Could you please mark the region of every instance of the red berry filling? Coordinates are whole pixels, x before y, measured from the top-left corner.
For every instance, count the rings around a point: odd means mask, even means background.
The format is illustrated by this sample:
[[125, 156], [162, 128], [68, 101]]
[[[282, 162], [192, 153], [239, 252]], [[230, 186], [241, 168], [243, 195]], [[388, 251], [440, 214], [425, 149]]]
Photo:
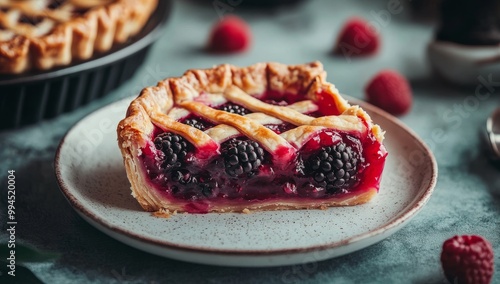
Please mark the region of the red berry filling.
[[382, 70], [370, 81], [366, 87], [366, 95], [369, 102], [394, 115], [401, 115], [406, 113], [411, 109], [412, 101], [412, 92], [411, 87], [407, 79], [402, 75], [395, 71], [389, 70]]
[[[274, 167], [269, 153], [263, 150], [257, 142], [241, 138], [234, 138], [221, 144], [221, 154], [202, 169], [193, 162], [193, 154], [185, 151], [194, 148], [180, 136], [170, 133], [163, 133], [155, 138], [155, 152], [145, 151], [142, 157], [151, 182], [169, 197], [195, 201], [212, 198], [244, 199], [248, 200], [298, 196], [302, 197], [323, 198], [360, 189], [360, 180], [367, 180], [364, 186], [375, 186], [378, 182], [378, 176], [382, 170], [384, 154], [366, 153], [374, 141], [363, 141], [346, 133], [327, 131], [320, 133], [303, 147], [294, 161], [284, 168]], [[365, 170], [370, 163], [376, 170], [372, 172]], [[376, 156], [374, 161], [370, 156]]]
[[[153, 143], [143, 149], [141, 158], [151, 183], [168, 199], [178, 199], [186, 201], [185, 211], [196, 213], [202, 213], [210, 211], [205, 200], [248, 200], [266, 200], [276, 198], [307, 198], [319, 199], [371, 188], [378, 188], [386, 154], [381, 144], [372, 136], [360, 139], [357, 134], [326, 129], [314, 135], [299, 149], [294, 159], [285, 165], [275, 165], [273, 161], [279, 158], [279, 149], [273, 154], [269, 153], [257, 142], [242, 136], [229, 139], [220, 145], [219, 153], [201, 164], [197, 157], [196, 153], [200, 151], [180, 135], [156, 129], [153, 134]], [[191, 115], [179, 120], [203, 131], [214, 125], [200, 117]], [[238, 104], [227, 103], [217, 108], [225, 111], [245, 115], [251, 112]], [[277, 125], [265, 125], [277, 133], [282, 133], [296, 127], [288, 122]], [[277, 104], [285, 105], [295, 101], [287, 96], [270, 98]], [[308, 115], [316, 116], [325, 115], [321, 110]], [[331, 108], [326, 114], [331, 114]]]

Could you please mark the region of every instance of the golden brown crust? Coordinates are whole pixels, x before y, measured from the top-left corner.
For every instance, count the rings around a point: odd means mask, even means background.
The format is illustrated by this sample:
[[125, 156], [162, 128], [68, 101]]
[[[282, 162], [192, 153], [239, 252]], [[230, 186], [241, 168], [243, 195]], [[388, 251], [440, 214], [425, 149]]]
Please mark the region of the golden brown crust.
[[87, 6], [92, 8], [82, 15], [69, 18], [65, 13], [51, 10], [36, 11], [30, 7], [37, 1], [19, 1], [20, 4], [9, 4], [20, 10], [24, 14], [43, 18], [44, 29], [48, 31], [38, 35], [37, 29], [33, 26], [10, 21], [12, 15], [0, 11], [0, 25], [8, 30], [12, 29], [15, 35], [5, 40], [0, 35], [0, 74], [19, 74], [33, 69], [42, 70], [48, 70], [55, 67], [68, 65], [75, 60], [87, 60], [97, 52], [106, 52], [115, 44], [122, 43], [140, 31], [151, 15], [157, 5], [158, 0], [94, 0], [90, 1], [70, 0], [71, 4], [77, 7]]
[[29, 68], [29, 52], [30, 42], [27, 38], [20, 36], [15, 36], [13, 39], [7, 42], [0, 42], [0, 73], [20, 73]]
[[[166, 210], [183, 212], [185, 204], [181, 201], [173, 202], [160, 196], [149, 182], [139, 158], [142, 149], [150, 142], [154, 126], [180, 134], [198, 148], [205, 145], [218, 144], [226, 138], [219, 135], [230, 135], [236, 131], [248, 136], [257, 141], [271, 153], [279, 146], [295, 151], [304, 144], [308, 136], [325, 127], [334, 128], [362, 133], [369, 131], [382, 143], [383, 133], [377, 125], [373, 125], [369, 116], [359, 106], [351, 106], [339, 94], [336, 88], [326, 81], [326, 75], [320, 62], [314, 62], [309, 64], [290, 66], [274, 63], [259, 63], [248, 67], [240, 68], [226, 64], [205, 70], [189, 70], [182, 77], [163, 80], [157, 86], [144, 89], [139, 97], [132, 102], [127, 112], [127, 117], [119, 123], [117, 131], [119, 144], [134, 196], [145, 210], [150, 211]], [[266, 210], [316, 208], [332, 206], [354, 205], [366, 202], [378, 191], [375, 187], [362, 192], [319, 200], [283, 200], [243, 205], [229, 201], [223, 205], [212, 204], [209, 211], [214, 212], [240, 212], [244, 210]], [[325, 96], [333, 102], [340, 115], [315, 118], [302, 114], [300, 110], [311, 110], [318, 106], [308, 101], [286, 108], [265, 104], [252, 97], [257, 97], [269, 89], [293, 95], [302, 95], [314, 102]], [[166, 114], [174, 108], [184, 108], [214, 122], [218, 126], [204, 132], [176, 121]], [[217, 96], [222, 100], [237, 102], [255, 112], [244, 117], [211, 109], [202, 102], [208, 96]], [[262, 126], [261, 120], [267, 119], [287, 121], [299, 126], [279, 135]], [[282, 151], [280, 159], [284, 158]]]

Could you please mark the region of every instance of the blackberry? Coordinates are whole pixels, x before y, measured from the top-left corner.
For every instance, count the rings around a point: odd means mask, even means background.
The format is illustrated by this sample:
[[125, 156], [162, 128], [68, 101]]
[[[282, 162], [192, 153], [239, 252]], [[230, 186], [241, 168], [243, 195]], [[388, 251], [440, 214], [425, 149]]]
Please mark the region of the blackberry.
[[264, 162], [264, 150], [257, 142], [253, 141], [233, 139], [223, 144], [222, 151], [222, 155], [224, 158], [224, 166], [227, 174], [232, 177], [238, 177], [246, 174], [249, 176], [256, 174], [260, 165]]
[[208, 126], [206, 122], [198, 119], [192, 118], [188, 119], [186, 119], [183, 123], [190, 126], [198, 129], [202, 131], [208, 128]]
[[226, 111], [227, 112], [237, 114], [242, 116], [250, 113], [252, 112], [242, 106], [236, 104], [230, 103], [226, 103], [220, 107], [220, 110]]
[[287, 106], [288, 104], [287, 102], [283, 100], [279, 101], [275, 100], [265, 100], [266, 103], [279, 106]]
[[188, 151], [188, 147], [191, 145], [181, 136], [170, 132], [165, 132], [158, 135], [154, 140], [154, 142], [156, 149], [161, 150], [164, 154], [162, 166], [165, 170], [169, 171], [175, 168], [180, 168], [183, 164]]
[[[202, 173], [194, 174], [184, 169], [176, 169], [170, 172], [170, 180], [176, 182], [182, 186], [184, 193], [192, 194], [192, 196], [203, 197], [213, 197], [217, 195], [219, 187], [218, 182], [213, 179], [208, 173]], [[179, 188], [176, 186], [171, 187], [173, 193], [180, 193]]]
[[315, 185], [325, 188], [328, 193], [333, 193], [351, 186], [356, 182], [356, 176], [360, 155], [349, 146], [342, 142], [341, 142], [333, 146], [324, 147], [318, 152], [310, 156], [306, 165], [306, 172], [312, 179]]

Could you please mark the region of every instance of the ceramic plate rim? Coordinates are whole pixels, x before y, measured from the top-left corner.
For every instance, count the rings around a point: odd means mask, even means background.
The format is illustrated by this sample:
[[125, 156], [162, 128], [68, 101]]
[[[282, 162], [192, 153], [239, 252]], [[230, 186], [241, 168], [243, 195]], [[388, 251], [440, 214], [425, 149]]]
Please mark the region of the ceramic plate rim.
[[415, 141], [422, 147], [423, 152], [430, 162], [431, 166], [431, 176], [428, 185], [420, 185], [419, 193], [422, 195], [412, 200], [410, 208], [405, 208], [403, 213], [396, 218], [377, 228], [364, 233], [353, 236], [340, 241], [319, 245], [303, 247], [279, 249], [253, 250], [217, 249], [196, 247], [184, 245], [180, 245], [163, 240], [158, 240], [129, 230], [112, 224], [106, 220], [95, 215], [92, 210], [87, 208], [79, 202], [63, 179], [61, 171], [61, 151], [66, 139], [71, 132], [90, 117], [104, 109], [133, 99], [133, 97], [128, 97], [111, 103], [93, 111], [81, 119], [68, 129], [57, 148], [54, 163], [55, 173], [57, 182], [62, 193], [76, 211], [81, 215], [83, 214], [85, 220], [101, 231], [115, 239], [117, 238], [102, 230], [99, 226], [118, 234], [126, 238], [131, 238], [136, 241], [142, 242], [168, 249], [200, 253], [204, 253], [224, 255], [278, 255], [310, 252], [336, 248], [359, 242], [395, 229], [399, 230], [398, 226], [407, 222], [419, 212], [429, 200], [433, 192], [437, 182], [438, 167], [434, 156], [429, 148], [417, 134], [397, 118], [379, 108], [368, 103], [345, 95], [342, 95], [352, 104], [361, 106], [363, 109], [381, 116], [395, 124], [409, 135]]

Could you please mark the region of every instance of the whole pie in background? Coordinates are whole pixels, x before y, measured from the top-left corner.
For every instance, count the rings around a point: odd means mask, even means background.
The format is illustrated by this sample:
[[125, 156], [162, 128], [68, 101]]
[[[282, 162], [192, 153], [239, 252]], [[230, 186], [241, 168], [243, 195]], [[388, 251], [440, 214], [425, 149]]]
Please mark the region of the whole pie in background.
[[0, 0], [0, 74], [18, 74], [30, 70], [48, 70], [55, 67], [68, 65], [76, 61], [89, 60], [94, 54], [108, 51], [117, 44], [123, 43], [142, 29], [157, 5], [157, 0]]
[[129, 106], [126, 117], [118, 126], [118, 140], [134, 197], [146, 211], [203, 213], [212, 212], [247, 212], [251, 210], [268, 210], [322, 208], [333, 206], [355, 205], [367, 202], [378, 192], [387, 153], [383, 145], [383, 132], [359, 106], [349, 104], [338, 92], [334, 85], [326, 81], [326, 74], [320, 62], [293, 66], [276, 63], [261, 63], [242, 68], [226, 64], [204, 70], [189, 70], [182, 77], [164, 79], [155, 87], [146, 88]]

